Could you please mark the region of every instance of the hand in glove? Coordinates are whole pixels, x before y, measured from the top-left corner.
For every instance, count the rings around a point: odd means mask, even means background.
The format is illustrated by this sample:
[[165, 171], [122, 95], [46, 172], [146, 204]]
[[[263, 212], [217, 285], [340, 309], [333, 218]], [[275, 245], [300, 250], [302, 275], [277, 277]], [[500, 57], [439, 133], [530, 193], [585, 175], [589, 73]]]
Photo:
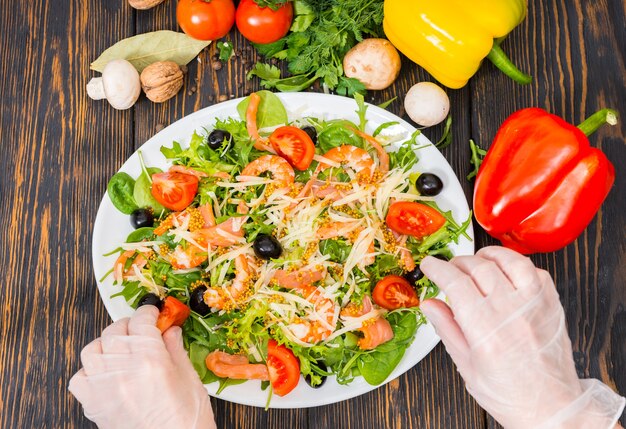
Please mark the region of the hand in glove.
[[162, 336], [156, 325], [159, 310], [153, 306], [141, 306], [132, 317], [119, 320], [105, 329], [101, 337], [86, 346], [81, 353], [82, 368], [70, 379], [69, 390], [83, 405], [85, 416], [96, 423], [100, 429], [143, 428], [149, 429], [166, 428], [215, 428], [215, 423], [208, 394], [191, 364], [183, 345], [180, 327], [171, 327]]
[[547, 272], [536, 268], [529, 259], [511, 250], [498, 247], [488, 247], [478, 251], [475, 256], [458, 256], [449, 263], [432, 257], [424, 258], [420, 267], [425, 274], [447, 294], [450, 306], [439, 300], [428, 300], [422, 303], [421, 309], [436, 329], [465, 382], [468, 391], [482, 407], [507, 429], [588, 428], [613, 429], [624, 408], [625, 400], [596, 379], [579, 380], [572, 357], [571, 343], [567, 333], [563, 309], [551, 278]]

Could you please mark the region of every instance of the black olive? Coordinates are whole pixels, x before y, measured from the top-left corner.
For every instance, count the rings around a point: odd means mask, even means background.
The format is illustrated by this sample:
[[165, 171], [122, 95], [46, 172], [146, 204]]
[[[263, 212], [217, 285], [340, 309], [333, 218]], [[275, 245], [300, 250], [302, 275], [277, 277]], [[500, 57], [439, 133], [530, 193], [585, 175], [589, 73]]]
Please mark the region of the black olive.
[[441, 179], [436, 175], [431, 173], [424, 173], [419, 175], [417, 179], [415, 184], [417, 189], [421, 195], [430, 196], [436, 196], [442, 191], [443, 187], [443, 183]]
[[163, 306], [163, 302], [160, 297], [155, 294], [151, 293], [147, 293], [141, 297], [138, 303], [138, 307], [140, 307], [144, 305], [152, 305], [156, 306], [159, 310], [161, 310]]
[[274, 259], [279, 257], [282, 253], [282, 247], [276, 238], [270, 235], [264, 234], [258, 234], [253, 244], [253, 248], [256, 256], [262, 259]]
[[445, 255], [441, 254], [438, 254], [434, 255], [430, 255], [438, 259], [445, 261], [449, 261], [451, 259]]
[[[327, 378], [328, 377], [324, 375], [320, 375], [321, 379], [321, 382], [317, 385], [313, 386], [312, 383], [311, 375], [309, 374], [304, 377], [305, 380], [307, 384], [311, 387], [316, 389], [322, 387], [324, 384]], [[326, 365], [322, 362], [318, 362], [317, 365], [322, 371], [327, 371], [327, 369]]]
[[203, 295], [207, 290], [207, 286], [198, 286], [191, 292], [189, 301], [189, 305], [192, 311], [197, 313], [202, 316], [206, 316], [210, 311], [210, 307], [204, 302]]
[[316, 129], [312, 126], [306, 126], [301, 129], [306, 132], [309, 136], [315, 145], [316, 143], [317, 145], [317, 133]]
[[154, 217], [152, 212], [150, 209], [142, 208], [138, 208], [131, 213], [130, 218], [130, 222], [132, 227], [136, 229], [144, 227], [152, 227], [154, 222]]
[[424, 275], [419, 266], [416, 266], [413, 270], [404, 274], [404, 278], [411, 283], [412, 286], [415, 286], [416, 282], [425, 276]]
[[208, 138], [207, 143], [210, 148], [214, 150], [220, 149], [222, 146], [224, 141], [230, 141], [232, 137], [229, 132], [223, 130], [215, 129], [209, 134]]

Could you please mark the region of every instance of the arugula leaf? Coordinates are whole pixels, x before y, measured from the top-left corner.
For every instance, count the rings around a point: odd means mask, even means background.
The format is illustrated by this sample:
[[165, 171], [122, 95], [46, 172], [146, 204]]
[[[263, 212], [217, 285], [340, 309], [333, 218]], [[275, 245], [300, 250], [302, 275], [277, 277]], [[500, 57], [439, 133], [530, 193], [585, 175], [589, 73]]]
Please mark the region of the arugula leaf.
[[378, 105], [377, 107], [379, 107], [383, 109], [385, 109], [399, 97], [395, 96], [394, 97]]
[[320, 251], [324, 256], [329, 256], [332, 261], [336, 262], [341, 263], [345, 262], [350, 253], [352, 246], [347, 242], [343, 240], [335, 239], [329, 239], [320, 241], [319, 246]]
[[440, 150], [445, 148], [451, 144], [453, 136], [451, 131], [452, 119], [451, 115], [448, 115], [445, 125], [443, 133], [439, 141], [434, 145]]
[[471, 158], [470, 162], [474, 167], [472, 171], [467, 175], [467, 180], [469, 181], [477, 175], [480, 167], [485, 156], [487, 151], [481, 148], [470, 138], [469, 142], [471, 153]]

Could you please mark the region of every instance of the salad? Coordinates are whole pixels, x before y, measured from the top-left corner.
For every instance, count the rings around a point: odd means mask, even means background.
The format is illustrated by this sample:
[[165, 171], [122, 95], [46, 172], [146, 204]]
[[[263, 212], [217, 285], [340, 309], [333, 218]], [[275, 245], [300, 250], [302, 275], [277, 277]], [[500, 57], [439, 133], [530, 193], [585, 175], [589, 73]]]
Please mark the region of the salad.
[[[355, 96], [359, 122], [303, 116], [289, 122], [285, 107], [272, 92], [260, 91], [243, 100], [238, 107], [239, 116], [216, 120], [201, 133], [194, 133], [187, 148], [176, 142], [160, 148], [171, 165], [166, 172], [144, 165], [137, 179], [119, 172], [109, 181], [108, 194], [116, 208], [129, 216], [135, 229], [114, 253], [120, 253], [110, 272], [120, 289], [114, 296], [123, 296], [132, 307], [152, 303], [161, 309], [158, 325], [163, 331], [175, 324], [183, 326], [183, 338], [192, 363], [204, 383], [220, 382], [218, 393], [228, 386], [252, 379], [262, 380], [261, 386], [271, 394], [288, 395], [303, 378], [311, 387], [320, 387], [330, 375], [343, 385], [359, 377], [373, 385], [381, 384], [395, 369], [424, 321], [418, 303], [439, 293], [435, 285], [419, 272], [419, 263], [427, 254], [450, 259], [449, 245], [465, 235], [472, 217], [459, 225], [449, 212], [440, 211], [433, 199], [443, 186], [435, 174], [414, 171], [419, 156], [418, 131], [408, 138], [388, 132], [396, 123], [384, 123], [370, 135], [366, 134], [366, 106], [361, 96]], [[394, 152], [385, 149], [404, 139]]]

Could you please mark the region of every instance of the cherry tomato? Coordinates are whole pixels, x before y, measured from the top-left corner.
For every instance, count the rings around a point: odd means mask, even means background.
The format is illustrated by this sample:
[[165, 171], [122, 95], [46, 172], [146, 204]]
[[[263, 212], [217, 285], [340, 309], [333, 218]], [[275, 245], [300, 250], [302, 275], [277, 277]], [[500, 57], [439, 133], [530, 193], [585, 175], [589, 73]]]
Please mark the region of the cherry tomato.
[[285, 126], [277, 128], [270, 136], [269, 139], [272, 146], [277, 153], [288, 161], [295, 168], [302, 170], [306, 170], [312, 162], [315, 151], [315, 147], [313, 142], [309, 135], [301, 129], [293, 126]]
[[397, 275], [389, 275], [380, 280], [373, 289], [372, 296], [375, 303], [381, 307], [390, 310], [401, 308], [414, 307], [419, 306], [419, 299], [415, 290], [406, 279]]
[[268, 351], [267, 364], [270, 380], [274, 393], [280, 396], [284, 396], [293, 390], [297, 385], [300, 379], [300, 364], [298, 358], [296, 358], [292, 351], [283, 345], [279, 345], [275, 340], [269, 340], [268, 345]]
[[197, 192], [199, 179], [195, 176], [178, 172], [165, 172], [152, 175], [152, 181], [151, 194], [159, 203], [168, 209], [175, 211], [183, 211], [193, 200]]
[[168, 296], [164, 301], [162, 309], [159, 314], [156, 325], [161, 331], [163, 333], [172, 326], [182, 326], [190, 314], [190, 308], [186, 305], [174, 297]]
[[445, 224], [446, 220], [443, 215], [433, 208], [423, 204], [415, 202], [396, 202], [391, 205], [386, 216], [386, 224], [394, 231], [400, 234], [410, 235], [419, 239], [432, 234], [438, 230]]
[[236, 21], [237, 27], [243, 36], [250, 41], [254, 43], [263, 44], [273, 43], [285, 36], [288, 32], [291, 26], [293, 18], [293, 7], [291, 2], [286, 2], [275, 11], [268, 7], [261, 7], [256, 4], [254, 0], [241, 0], [236, 12]]
[[182, 30], [191, 37], [201, 40], [214, 40], [225, 36], [229, 32], [233, 25], [235, 20], [235, 7], [232, 0], [179, 0], [177, 7], [177, 21]]

